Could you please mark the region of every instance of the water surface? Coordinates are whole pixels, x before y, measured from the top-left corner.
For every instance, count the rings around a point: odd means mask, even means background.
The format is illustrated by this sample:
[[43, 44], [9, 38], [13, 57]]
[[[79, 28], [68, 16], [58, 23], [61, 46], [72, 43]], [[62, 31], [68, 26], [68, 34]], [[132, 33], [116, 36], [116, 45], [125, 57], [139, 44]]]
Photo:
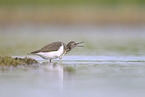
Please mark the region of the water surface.
[[[144, 25], [129, 26], [111, 25], [102, 26], [76, 25], [72, 26], [72, 25], [65, 26], [55, 25], [43, 25], [27, 24], [22, 25], [2, 25], [0, 28], [0, 55], [7, 55], [21, 57], [30, 57], [38, 60], [41, 64], [34, 64], [31, 66], [5, 67], [4, 68], [0, 67], [0, 96], [5, 97], [69, 97], [144, 97], [145, 84], [145, 29]], [[39, 49], [44, 46], [51, 42], [56, 41], [62, 41], [66, 43], [73, 40], [79, 42], [84, 40], [84, 48], [76, 48], [69, 53], [60, 60], [58, 59], [52, 60], [52, 63], [47, 62], [41, 58], [36, 56], [28, 56], [27, 54], [32, 51]]]
[[10, 70], [0, 71], [0, 94], [4, 97], [27, 97], [25, 96], [34, 97], [46, 96], [55, 97], [87, 97], [91, 96], [94, 97], [98, 96], [103, 97], [143, 97], [145, 94], [144, 92], [145, 88], [144, 81], [145, 83], [145, 74], [144, 76], [145, 70], [145, 58], [144, 56], [140, 57], [135, 57], [131, 56], [125, 57], [100, 56], [65, 56], [61, 61], [57, 59], [50, 63], [47, 62], [38, 57], [33, 56], [29, 56], [36, 59], [41, 63], [44, 63], [32, 66], [21, 66], [16, 68], [12, 67], [8, 69]]

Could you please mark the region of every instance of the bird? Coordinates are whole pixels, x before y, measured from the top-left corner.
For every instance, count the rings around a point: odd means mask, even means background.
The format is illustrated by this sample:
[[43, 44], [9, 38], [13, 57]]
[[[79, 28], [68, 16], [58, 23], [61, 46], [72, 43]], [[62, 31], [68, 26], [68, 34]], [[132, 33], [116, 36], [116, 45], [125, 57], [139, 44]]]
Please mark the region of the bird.
[[30, 53], [29, 54], [37, 55], [43, 58], [44, 59], [49, 60], [51, 62], [52, 59], [56, 59], [57, 58], [62, 59], [62, 57], [73, 49], [73, 48], [78, 47], [85, 47], [81, 45], [78, 45], [83, 43], [83, 41], [81, 42], [70, 41], [67, 45], [65, 43], [61, 42], [57, 41], [59, 42], [53, 42], [45, 46], [40, 49], [33, 51]]

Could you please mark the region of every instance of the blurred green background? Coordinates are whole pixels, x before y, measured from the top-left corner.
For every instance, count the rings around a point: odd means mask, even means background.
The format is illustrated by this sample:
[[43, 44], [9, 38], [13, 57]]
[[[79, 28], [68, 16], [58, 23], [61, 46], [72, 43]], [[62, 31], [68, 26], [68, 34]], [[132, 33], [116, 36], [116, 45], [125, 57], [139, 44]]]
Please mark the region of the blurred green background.
[[77, 49], [71, 52], [71, 54], [82, 55], [125, 55], [144, 55], [145, 49], [145, 42], [144, 44], [145, 36], [145, 26], [144, 28], [145, 20], [145, 0], [0, 0], [0, 55], [25, 55], [30, 52], [34, 50], [38, 49], [46, 45], [51, 42], [56, 41], [63, 41], [67, 43], [72, 40], [77, 41], [84, 41], [85, 48], [81, 49]]
[[56, 24], [60, 23], [61, 24], [83, 24], [81, 23], [94, 24], [119, 23], [128, 24], [145, 23], [145, 11], [144, 13], [145, 7], [145, 0], [0, 0], [0, 24], [6, 23], [10, 23], [14, 24], [27, 22], [37, 23], [41, 23], [52, 24], [52, 23]]

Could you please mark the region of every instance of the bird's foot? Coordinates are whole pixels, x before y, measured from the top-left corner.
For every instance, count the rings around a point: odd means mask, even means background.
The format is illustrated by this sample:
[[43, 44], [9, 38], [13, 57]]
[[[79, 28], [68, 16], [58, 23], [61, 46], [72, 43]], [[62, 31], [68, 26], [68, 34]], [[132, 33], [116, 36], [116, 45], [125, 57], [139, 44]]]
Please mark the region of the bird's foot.
[[59, 59], [62, 59], [62, 57], [59, 57]]

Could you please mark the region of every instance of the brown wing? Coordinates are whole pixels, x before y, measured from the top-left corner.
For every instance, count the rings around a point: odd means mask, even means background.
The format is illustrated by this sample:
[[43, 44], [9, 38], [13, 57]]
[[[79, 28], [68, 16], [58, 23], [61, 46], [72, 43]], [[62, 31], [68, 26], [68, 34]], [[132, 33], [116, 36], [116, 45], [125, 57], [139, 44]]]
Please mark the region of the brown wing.
[[50, 44], [49, 44], [38, 50], [31, 52], [31, 54], [37, 53], [40, 52], [46, 52], [55, 51], [59, 49], [59, 48], [62, 44], [62, 42], [54, 42]]

